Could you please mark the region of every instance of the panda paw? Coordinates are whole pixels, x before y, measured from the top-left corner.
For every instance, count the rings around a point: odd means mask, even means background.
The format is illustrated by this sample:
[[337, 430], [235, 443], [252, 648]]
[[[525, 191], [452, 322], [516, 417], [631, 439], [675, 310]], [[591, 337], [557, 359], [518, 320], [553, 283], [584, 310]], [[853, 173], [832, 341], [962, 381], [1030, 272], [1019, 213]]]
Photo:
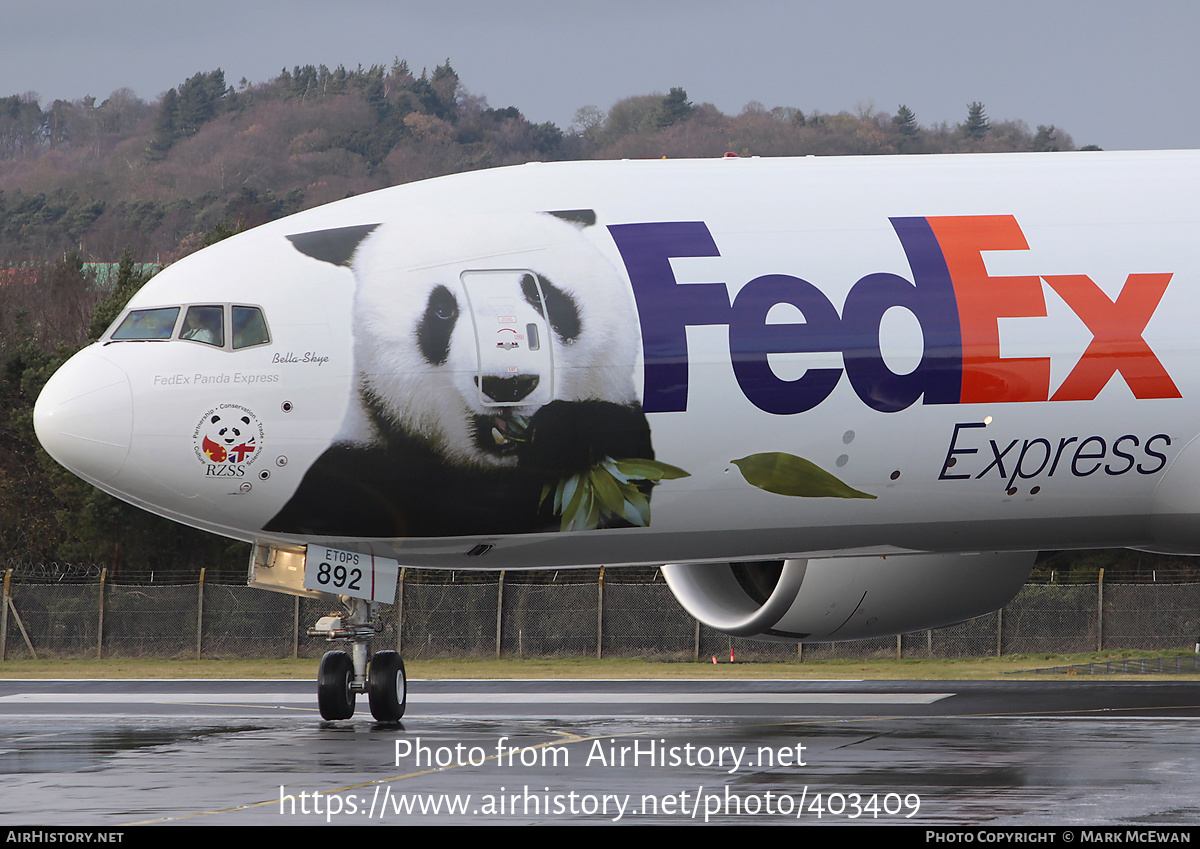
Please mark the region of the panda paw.
[[527, 439], [515, 448], [522, 468], [539, 471], [555, 478], [561, 478], [585, 472], [608, 458], [636, 457], [653, 460], [649, 426], [639, 405], [625, 405], [599, 400], [553, 401], [538, 409], [529, 419]]

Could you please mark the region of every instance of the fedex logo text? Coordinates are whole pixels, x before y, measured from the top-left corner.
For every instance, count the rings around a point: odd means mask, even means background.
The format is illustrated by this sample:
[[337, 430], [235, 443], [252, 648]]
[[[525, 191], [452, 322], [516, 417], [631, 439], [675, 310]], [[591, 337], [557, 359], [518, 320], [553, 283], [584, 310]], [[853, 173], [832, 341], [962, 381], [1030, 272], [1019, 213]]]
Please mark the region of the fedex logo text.
[[[1142, 336], [1170, 282], [1171, 273], [1130, 273], [1114, 301], [1087, 274], [989, 277], [981, 252], [1030, 249], [1015, 218], [1010, 215], [894, 218], [890, 220], [910, 265], [912, 280], [885, 272], [864, 275], [850, 290], [840, 312], [814, 284], [789, 274], [766, 274], [748, 282], [731, 302], [725, 283], [678, 283], [669, 262], [671, 258], [721, 256], [704, 222], [676, 222], [609, 225], [629, 274], [640, 316], [645, 366], [645, 412], [686, 411], [688, 391], [687, 326], [728, 325], [731, 362], [739, 385], [751, 403], [772, 414], [794, 414], [814, 408], [830, 395], [844, 370], [856, 394], [870, 407], [883, 413], [904, 410], [921, 397], [924, 404], [1092, 400], [1118, 372], [1137, 398], [1181, 398], [1178, 388]], [[999, 318], [1046, 316], [1043, 280], [1066, 302], [1094, 336], [1070, 374], [1050, 395], [1050, 357], [1000, 357]], [[891, 372], [882, 355], [878, 331], [885, 312], [895, 306], [912, 312], [921, 328], [925, 345], [919, 365], [907, 375]], [[768, 363], [769, 353], [841, 352], [844, 368], [812, 368], [793, 381], [777, 377]], [[804, 324], [767, 324], [767, 312], [777, 304], [791, 304], [804, 315]]]

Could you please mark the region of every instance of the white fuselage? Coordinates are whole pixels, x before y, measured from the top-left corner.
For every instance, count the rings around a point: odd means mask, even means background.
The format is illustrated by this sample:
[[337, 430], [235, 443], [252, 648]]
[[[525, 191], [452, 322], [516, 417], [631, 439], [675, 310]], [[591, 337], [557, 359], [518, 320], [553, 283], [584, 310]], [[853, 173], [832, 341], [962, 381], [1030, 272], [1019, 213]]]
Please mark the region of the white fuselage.
[[[525, 165], [405, 185], [314, 209], [233, 237], [165, 269], [134, 297], [128, 310], [181, 307], [171, 338], [100, 342], [81, 352], [51, 380], [37, 406], [38, 435], [52, 455], [98, 487], [157, 513], [234, 538], [271, 543], [321, 542], [383, 554], [413, 566], [498, 568], [739, 560], [817, 555], [1129, 546], [1200, 553], [1200, 366], [1200, 210], [1200, 154], [1181, 152], [594, 162]], [[571, 445], [596, 408], [648, 426], [654, 457], [616, 457], [601, 433], [595, 459], [651, 461], [687, 474], [632, 478], [617, 496], [593, 466], [572, 470], [521, 453], [541, 439]], [[223, 346], [181, 337], [186, 308], [197, 305], [260, 308], [270, 339], [236, 347], [230, 326]], [[377, 499], [365, 513], [403, 513], [383, 533], [305, 531], [322, 502], [352, 506], [359, 488]], [[542, 498], [561, 484], [567, 501], [578, 486], [627, 513], [569, 531]], [[454, 524], [458, 494], [436, 492], [442, 466], [468, 502], [477, 486], [496, 501], [527, 519], [508, 534], [487, 524], [487, 501], [465, 507], [463, 525]], [[288, 236], [379, 224], [359, 243], [303, 251]], [[207, 446], [232, 419], [241, 440], [211, 451]], [[404, 465], [419, 453], [422, 476], [407, 480]], [[554, 402], [573, 425], [547, 423]], [[352, 457], [339, 484], [337, 447]], [[483, 558], [462, 557], [480, 543], [494, 546]], [[522, 430], [544, 420], [541, 437]]]

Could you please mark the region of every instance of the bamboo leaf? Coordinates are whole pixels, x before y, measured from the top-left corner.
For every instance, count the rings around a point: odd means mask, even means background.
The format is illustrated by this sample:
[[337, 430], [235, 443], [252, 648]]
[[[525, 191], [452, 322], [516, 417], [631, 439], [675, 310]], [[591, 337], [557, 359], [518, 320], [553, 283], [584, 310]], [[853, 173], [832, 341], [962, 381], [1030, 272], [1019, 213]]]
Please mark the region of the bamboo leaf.
[[570, 530], [580, 511], [587, 489], [586, 485], [580, 480], [580, 476], [576, 475], [568, 479], [563, 498], [564, 506], [562, 513], [562, 530]]
[[627, 521], [636, 526], [648, 527], [650, 523], [650, 508], [647, 499], [636, 487], [631, 486], [626, 492], [626, 499], [624, 515]]
[[592, 484], [594, 494], [606, 512], [617, 515], [621, 513], [622, 505], [625, 499], [618, 483], [609, 472], [601, 466], [596, 466], [589, 471], [588, 476]]
[[677, 479], [690, 476], [690, 473], [671, 465], [651, 460], [633, 458], [616, 460], [616, 467], [621, 473], [630, 477], [653, 481]]
[[617, 463], [612, 457], [607, 457], [602, 461], [601, 466], [606, 470], [618, 481], [622, 484], [628, 484], [631, 480], [630, 476], [621, 471], [617, 465]]
[[594, 492], [589, 491], [589, 496], [586, 515], [581, 529], [590, 530], [598, 528], [601, 516], [601, 505], [599, 499], [595, 496]]
[[559, 513], [565, 513], [569, 508], [571, 503], [575, 501], [579, 490], [580, 480], [580, 475], [573, 475], [562, 482], [561, 506], [559, 508]]
[[783, 452], [771, 452], [751, 455], [730, 462], [738, 466], [744, 477], [751, 485], [776, 494], [799, 497], [830, 497], [875, 499], [875, 496], [854, 489], [808, 460]]
[[581, 482], [570, 505], [563, 515], [562, 530], [567, 531], [586, 530], [593, 529], [597, 525], [590, 523], [592, 511], [596, 509], [595, 500], [589, 488], [585, 482]]

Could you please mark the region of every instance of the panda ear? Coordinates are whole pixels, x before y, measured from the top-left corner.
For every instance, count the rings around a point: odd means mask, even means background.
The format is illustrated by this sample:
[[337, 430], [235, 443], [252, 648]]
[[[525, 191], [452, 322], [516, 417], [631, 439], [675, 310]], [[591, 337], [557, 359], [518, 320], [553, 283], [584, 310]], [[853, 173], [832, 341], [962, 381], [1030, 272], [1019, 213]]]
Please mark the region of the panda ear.
[[547, 211], [548, 214], [575, 225], [581, 229], [595, 225], [597, 218], [594, 210], [586, 209], [578, 209], [574, 210], [569, 210]]
[[315, 259], [338, 265], [348, 265], [356, 249], [363, 239], [380, 225], [371, 224], [329, 229], [291, 235], [285, 237], [301, 252]]

